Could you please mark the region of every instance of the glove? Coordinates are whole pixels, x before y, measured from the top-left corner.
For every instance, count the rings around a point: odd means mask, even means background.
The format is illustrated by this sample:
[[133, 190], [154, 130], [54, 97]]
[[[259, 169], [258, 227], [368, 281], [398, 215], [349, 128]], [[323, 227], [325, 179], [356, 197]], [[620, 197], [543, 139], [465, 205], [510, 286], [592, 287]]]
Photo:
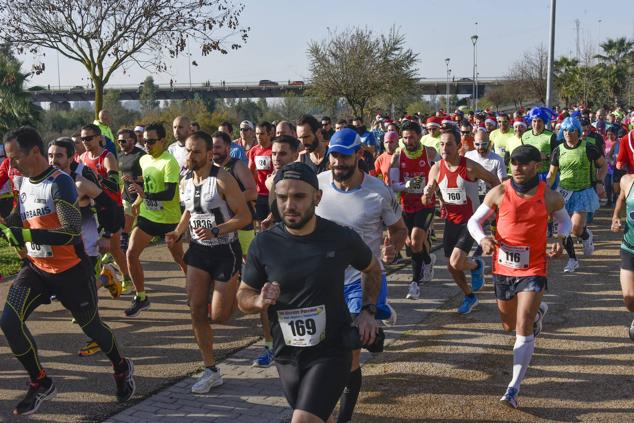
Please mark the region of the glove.
[[0, 225], [0, 232], [1, 236], [5, 238], [9, 244], [13, 247], [19, 248], [23, 248], [26, 242], [31, 242], [31, 232], [29, 229], [25, 229], [16, 227], [8, 227], [4, 225]]

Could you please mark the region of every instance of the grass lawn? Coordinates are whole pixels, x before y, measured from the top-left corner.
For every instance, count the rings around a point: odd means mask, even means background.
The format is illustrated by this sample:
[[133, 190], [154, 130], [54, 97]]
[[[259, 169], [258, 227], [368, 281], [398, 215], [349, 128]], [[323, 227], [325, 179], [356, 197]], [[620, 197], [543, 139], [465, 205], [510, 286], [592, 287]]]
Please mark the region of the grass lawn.
[[0, 274], [5, 278], [18, 272], [20, 265], [20, 261], [14, 249], [4, 242], [0, 242]]

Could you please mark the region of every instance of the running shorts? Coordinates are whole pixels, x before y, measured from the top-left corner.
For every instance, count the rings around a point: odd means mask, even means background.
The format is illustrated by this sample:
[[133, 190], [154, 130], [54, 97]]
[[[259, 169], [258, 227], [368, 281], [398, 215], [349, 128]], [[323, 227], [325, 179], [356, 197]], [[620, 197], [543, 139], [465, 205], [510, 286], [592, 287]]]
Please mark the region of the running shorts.
[[184, 256], [184, 260], [187, 265], [206, 271], [211, 276], [214, 281], [223, 282], [227, 282], [240, 270], [242, 261], [242, 253], [239, 241], [237, 240], [229, 244], [213, 246], [204, 246], [194, 242], [191, 242], [187, 251]]
[[268, 195], [258, 195], [257, 199], [255, 203], [255, 220], [260, 221], [264, 220], [269, 215], [270, 211], [268, 200]]
[[403, 218], [406, 225], [410, 234], [414, 227], [422, 229], [427, 231], [431, 224], [433, 220], [435, 208], [426, 208], [415, 212], [409, 213], [403, 212]]
[[466, 223], [460, 224], [456, 224], [446, 219], [443, 237], [443, 241], [445, 257], [450, 257], [454, 248], [458, 248], [468, 254], [475, 242], [468, 231]]
[[519, 292], [541, 292], [547, 289], [547, 278], [543, 276], [536, 276], [518, 277], [499, 275], [493, 274], [493, 280], [496, 298], [499, 300], [506, 301], [513, 299]]
[[176, 228], [177, 224], [176, 223], [172, 224], [159, 223], [153, 222], [141, 216], [138, 216], [137, 221], [137, 227], [144, 232], [151, 236], [163, 236], [167, 233], [172, 231]]
[[627, 251], [623, 249], [620, 249], [621, 267], [620, 265], [621, 269], [622, 269], [630, 271], [634, 271], [634, 255]]
[[[348, 284], [344, 285], [344, 297], [350, 313], [353, 318], [360, 314], [363, 303], [363, 288], [361, 279]], [[381, 288], [376, 303], [377, 310], [375, 318], [378, 320], [388, 319], [391, 315], [391, 311], [387, 304], [387, 281], [386, 274], [382, 272], [381, 281]]]

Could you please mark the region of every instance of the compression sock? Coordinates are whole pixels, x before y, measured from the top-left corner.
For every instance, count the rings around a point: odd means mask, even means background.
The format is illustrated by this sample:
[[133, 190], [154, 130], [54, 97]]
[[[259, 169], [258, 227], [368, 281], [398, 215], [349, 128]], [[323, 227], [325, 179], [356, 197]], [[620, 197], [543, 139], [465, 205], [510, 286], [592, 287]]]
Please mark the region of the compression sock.
[[136, 294], [137, 297], [142, 301], [144, 301], [146, 299], [146, 295], [145, 291], [138, 291]]
[[423, 262], [427, 265], [431, 263], [431, 258], [429, 254], [426, 250], [424, 247], [420, 254], [422, 255]]
[[340, 408], [337, 420], [337, 423], [346, 423], [351, 421], [361, 387], [362, 383], [362, 377], [361, 368], [357, 368], [356, 370], [350, 372], [348, 384], [340, 398]]
[[580, 238], [583, 240], [587, 240], [589, 238], [589, 234], [587, 230], [587, 226], [584, 226], [582, 234], [581, 233]]
[[574, 248], [574, 244], [571, 236], [570, 235], [565, 238], [563, 245], [565, 249], [568, 254], [569, 258], [576, 259], [575, 249]]
[[520, 385], [525, 375], [531, 360], [535, 346], [535, 340], [533, 335], [526, 336], [516, 335], [516, 340], [513, 351], [513, 374], [512, 379], [508, 386], [514, 388], [519, 392]]
[[411, 267], [412, 265], [412, 280], [417, 282], [420, 281], [422, 268], [423, 264], [423, 256], [421, 252], [413, 252], [411, 256], [412, 260]]

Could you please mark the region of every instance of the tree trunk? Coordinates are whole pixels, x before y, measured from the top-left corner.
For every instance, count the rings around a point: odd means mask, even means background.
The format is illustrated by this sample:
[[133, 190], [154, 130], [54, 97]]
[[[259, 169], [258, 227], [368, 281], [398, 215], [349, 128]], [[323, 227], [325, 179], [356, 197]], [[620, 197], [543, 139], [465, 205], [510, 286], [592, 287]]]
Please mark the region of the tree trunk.
[[95, 118], [97, 121], [99, 112], [103, 109], [103, 98], [104, 88], [103, 81], [97, 78], [93, 78], [93, 80], [95, 91]]

